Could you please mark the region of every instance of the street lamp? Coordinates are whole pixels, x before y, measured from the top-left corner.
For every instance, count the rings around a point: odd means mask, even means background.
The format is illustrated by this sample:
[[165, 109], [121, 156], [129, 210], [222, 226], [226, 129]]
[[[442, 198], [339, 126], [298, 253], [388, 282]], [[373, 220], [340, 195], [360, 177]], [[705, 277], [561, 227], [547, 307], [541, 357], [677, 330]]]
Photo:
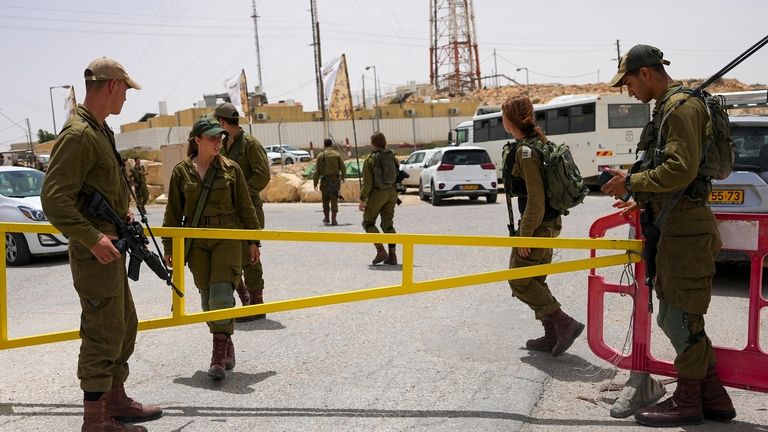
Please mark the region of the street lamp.
[[366, 65], [365, 70], [373, 69], [374, 77], [374, 93], [376, 108], [376, 125], [377, 131], [380, 131], [380, 126], [379, 122], [381, 115], [381, 110], [379, 102], [379, 88], [377, 75], [376, 66], [372, 65], [367, 67]]
[[526, 67], [521, 67], [516, 69], [517, 73], [518, 72], [522, 70], [525, 70], [526, 74], [526, 96], [529, 96], [529, 87], [528, 68]]
[[57, 88], [71, 89], [71, 85], [63, 85], [61, 86], [55, 86], [49, 87], [49, 92], [51, 105], [52, 113], [53, 125], [54, 135], [57, 135], [55, 116], [55, 112], [54, 107], [52, 95], [52, 89]]

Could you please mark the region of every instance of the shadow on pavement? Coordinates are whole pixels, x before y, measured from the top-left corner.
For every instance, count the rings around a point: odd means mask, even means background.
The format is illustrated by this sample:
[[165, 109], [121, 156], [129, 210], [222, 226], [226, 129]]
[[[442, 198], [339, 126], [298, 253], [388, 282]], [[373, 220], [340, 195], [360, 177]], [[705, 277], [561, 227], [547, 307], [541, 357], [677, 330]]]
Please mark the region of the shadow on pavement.
[[180, 377], [173, 380], [173, 383], [184, 385], [191, 387], [206, 389], [233, 394], [249, 394], [256, 390], [250, 387], [271, 377], [277, 375], [276, 371], [271, 371], [253, 374], [249, 374], [240, 372], [227, 372], [227, 377], [222, 380], [214, 380], [209, 377], [206, 371], [196, 371], [192, 377]]
[[[602, 368], [576, 355], [565, 353], [556, 358], [549, 353], [530, 351], [528, 355], [521, 357], [521, 361], [534, 367], [547, 374], [552, 378], [559, 381], [568, 382], [600, 382], [611, 379], [614, 374], [613, 368]], [[525, 348], [520, 349], [528, 351]]]
[[260, 319], [248, 322], [242, 323], [236, 322], [235, 327], [237, 331], [247, 331], [270, 330], [281, 330], [287, 328], [278, 321], [273, 320], [266, 318], [268, 319]]

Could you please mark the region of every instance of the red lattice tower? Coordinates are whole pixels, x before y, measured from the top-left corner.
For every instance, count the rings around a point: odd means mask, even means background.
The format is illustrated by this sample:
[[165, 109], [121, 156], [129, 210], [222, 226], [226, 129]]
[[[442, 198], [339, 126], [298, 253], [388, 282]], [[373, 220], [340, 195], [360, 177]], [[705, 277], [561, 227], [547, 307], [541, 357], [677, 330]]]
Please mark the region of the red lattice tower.
[[446, 92], [454, 94], [460, 94], [480, 88], [480, 71], [472, 0], [430, 0], [430, 26], [431, 36], [430, 59], [430, 82], [435, 88], [437, 92]]

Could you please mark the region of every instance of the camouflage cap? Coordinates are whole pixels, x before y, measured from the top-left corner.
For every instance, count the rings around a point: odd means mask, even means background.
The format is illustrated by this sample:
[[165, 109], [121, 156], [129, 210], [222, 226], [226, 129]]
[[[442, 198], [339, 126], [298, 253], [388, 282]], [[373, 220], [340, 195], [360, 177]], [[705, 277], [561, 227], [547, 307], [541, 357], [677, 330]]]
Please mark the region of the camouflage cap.
[[129, 77], [123, 66], [115, 60], [106, 57], [102, 57], [94, 60], [88, 65], [84, 72], [84, 79], [87, 81], [124, 80], [128, 86], [137, 90], [141, 90], [141, 85]]
[[222, 128], [220, 124], [217, 120], [206, 117], [203, 117], [198, 120], [194, 124], [191, 132], [191, 136], [198, 136], [202, 135], [213, 136], [221, 133], [225, 135], [228, 135], [227, 131]]
[[660, 64], [669, 65], [669, 61], [663, 59], [663, 52], [654, 46], [639, 44], [631, 48], [621, 59], [617, 73], [608, 84], [613, 87], [620, 87], [623, 83], [623, 79], [626, 73], [647, 66], [652, 66]]
[[234, 119], [239, 118], [239, 114], [235, 106], [232, 103], [226, 102], [217, 106], [214, 111], [214, 115], [221, 118]]

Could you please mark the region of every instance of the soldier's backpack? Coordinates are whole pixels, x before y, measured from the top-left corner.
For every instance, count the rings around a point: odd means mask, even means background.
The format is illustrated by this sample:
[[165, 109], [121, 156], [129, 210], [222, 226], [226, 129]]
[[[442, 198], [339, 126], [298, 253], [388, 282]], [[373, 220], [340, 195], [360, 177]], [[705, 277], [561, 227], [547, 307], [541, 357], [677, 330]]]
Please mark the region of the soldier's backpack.
[[[704, 103], [707, 108], [710, 118], [712, 128], [705, 141], [702, 153], [702, 159], [699, 166], [698, 175], [706, 178], [720, 180], [727, 178], [732, 173], [735, 157], [735, 149], [731, 134], [731, 129], [728, 115], [724, 107], [725, 99], [721, 96], [714, 96], [703, 90], [699, 97]], [[684, 92], [691, 95], [694, 90], [681, 88], [670, 94], [668, 98], [673, 94]], [[663, 116], [661, 121], [662, 125], [671, 112], [685, 102], [681, 102]], [[659, 142], [661, 139], [661, 129], [659, 125]]]
[[584, 182], [568, 146], [563, 143], [558, 144], [551, 141], [537, 145], [531, 147], [539, 153], [543, 167], [542, 177], [549, 206], [563, 215], [568, 215], [570, 209], [583, 202], [589, 191]]
[[374, 166], [373, 184], [375, 189], [386, 189], [394, 187], [399, 173], [399, 164], [394, 155], [390, 150], [385, 150], [378, 152], [374, 152], [372, 155]]

